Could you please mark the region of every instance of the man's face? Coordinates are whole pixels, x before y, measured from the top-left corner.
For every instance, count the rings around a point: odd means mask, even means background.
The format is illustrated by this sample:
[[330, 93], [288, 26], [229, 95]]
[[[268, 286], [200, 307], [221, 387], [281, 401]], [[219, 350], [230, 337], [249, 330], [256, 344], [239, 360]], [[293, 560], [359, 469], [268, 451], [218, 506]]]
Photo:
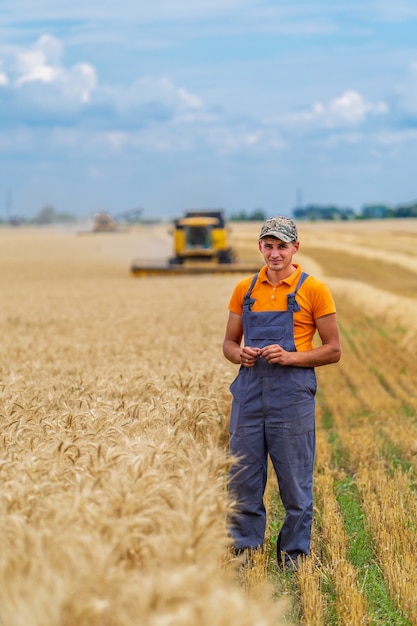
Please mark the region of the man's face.
[[290, 242], [288, 243], [274, 237], [267, 236], [263, 238], [258, 242], [259, 250], [261, 253], [268, 268], [274, 271], [281, 271], [286, 269], [291, 265], [293, 256], [298, 250], [299, 246], [299, 242]]

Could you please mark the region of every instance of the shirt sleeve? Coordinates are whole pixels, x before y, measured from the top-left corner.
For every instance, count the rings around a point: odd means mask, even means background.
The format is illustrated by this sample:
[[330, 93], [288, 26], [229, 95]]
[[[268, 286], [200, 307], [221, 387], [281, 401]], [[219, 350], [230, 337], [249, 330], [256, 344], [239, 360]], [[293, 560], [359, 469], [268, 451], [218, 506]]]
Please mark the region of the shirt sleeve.
[[243, 305], [244, 297], [249, 288], [252, 278], [241, 280], [236, 286], [234, 290], [230, 299], [228, 307], [229, 311], [241, 316], [243, 311]]
[[313, 277], [310, 287], [309, 300], [311, 304], [313, 318], [317, 319], [326, 315], [336, 313], [336, 308], [334, 300], [330, 291], [326, 284], [314, 278]]

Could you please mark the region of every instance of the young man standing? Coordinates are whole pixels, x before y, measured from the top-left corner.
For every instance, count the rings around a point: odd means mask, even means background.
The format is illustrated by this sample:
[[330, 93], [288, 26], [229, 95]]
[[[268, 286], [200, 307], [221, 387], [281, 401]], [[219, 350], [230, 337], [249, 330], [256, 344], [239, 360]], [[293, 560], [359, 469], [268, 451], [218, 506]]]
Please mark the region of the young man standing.
[[[270, 217], [262, 227], [257, 245], [266, 265], [254, 276], [241, 280], [234, 289], [229, 305], [229, 314], [223, 346], [224, 355], [230, 362], [241, 365], [238, 374], [230, 388], [233, 398], [230, 422], [230, 454], [237, 460], [230, 471], [229, 490], [237, 505], [231, 519], [230, 530], [235, 552], [263, 547], [266, 524], [266, 513], [263, 500], [266, 485], [269, 454], [277, 476], [280, 495], [286, 514], [277, 542], [278, 565], [289, 571], [297, 569], [298, 556], [309, 554], [313, 511], [313, 472], [315, 452], [315, 402], [316, 384], [315, 367], [338, 362], [341, 352], [335, 305], [329, 290], [324, 283], [305, 273], [292, 259], [299, 249], [297, 228], [294, 221], [284, 216]], [[314, 348], [313, 339], [317, 330], [322, 344]]]

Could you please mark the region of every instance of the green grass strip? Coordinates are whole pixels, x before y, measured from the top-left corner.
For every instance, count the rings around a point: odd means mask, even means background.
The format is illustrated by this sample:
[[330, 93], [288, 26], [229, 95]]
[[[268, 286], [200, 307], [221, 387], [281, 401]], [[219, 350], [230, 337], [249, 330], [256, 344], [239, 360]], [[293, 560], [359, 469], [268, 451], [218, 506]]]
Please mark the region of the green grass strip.
[[355, 482], [351, 477], [347, 476], [335, 484], [335, 493], [344, 522], [344, 526], [348, 537], [348, 558], [357, 570], [360, 587], [370, 609], [373, 624], [390, 624], [390, 626], [411, 626], [411, 623], [401, 610], [394, 604], [390, 596], [381, 571], [376, 561], [373, 539], [371, 534], [365, 523], [365, 517], [361, 507], [360, 496]]
[[325, 401], [325, 397], [323, 393], [320, 388], [317, 391], [317, 403], [319, 406], [322, 414], [321, 417], [321, 426], [326, 432], [334, 428], [333, 416]]

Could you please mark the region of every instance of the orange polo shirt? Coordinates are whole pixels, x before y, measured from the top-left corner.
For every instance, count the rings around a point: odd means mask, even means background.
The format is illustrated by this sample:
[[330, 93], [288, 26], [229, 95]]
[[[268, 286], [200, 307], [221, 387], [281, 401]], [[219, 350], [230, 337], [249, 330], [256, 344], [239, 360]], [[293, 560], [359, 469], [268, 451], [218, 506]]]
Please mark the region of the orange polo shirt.
[[[294, 334], [295, 344], [298, 351], [305, 351], [313, 348], [313, 338], [316, 331], [315, 319], [336, 312], [334, 300], [326, 284], [309, 275], [302, 285], [297, 293], [296, 299], [302, 310], [294, 313]], [[255, 298], [256, 302], [252, 306], [252, 310], [256, 312], [264, 311], [287, 310], [287, 295], [295, 290], [302, 270], [300, 266], [294, 263], [296, 270], [292, 275], [281, 281], [275, 286], [267, 279], [267, 266], [265, 265], [259, 272], [258, 278], [251, 293], [251, 297]], [[243, 300], [250, 286], [253, 276], [240, 281], [236, 286], [229, 302], [229, 311], [241, 316], [243, 309]]]

